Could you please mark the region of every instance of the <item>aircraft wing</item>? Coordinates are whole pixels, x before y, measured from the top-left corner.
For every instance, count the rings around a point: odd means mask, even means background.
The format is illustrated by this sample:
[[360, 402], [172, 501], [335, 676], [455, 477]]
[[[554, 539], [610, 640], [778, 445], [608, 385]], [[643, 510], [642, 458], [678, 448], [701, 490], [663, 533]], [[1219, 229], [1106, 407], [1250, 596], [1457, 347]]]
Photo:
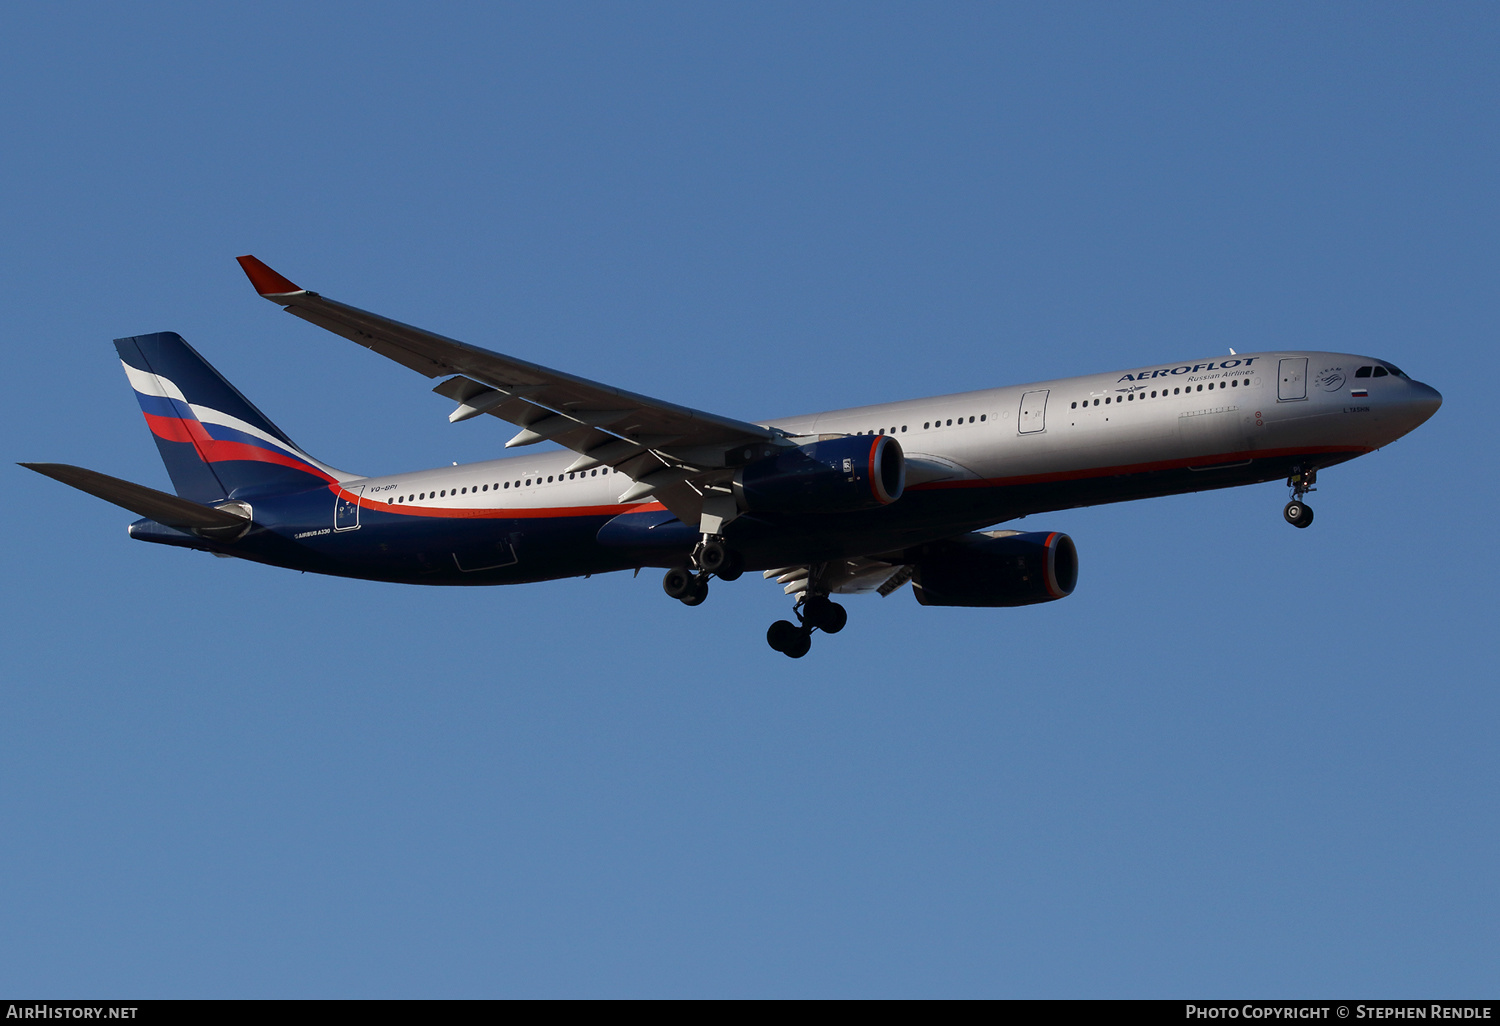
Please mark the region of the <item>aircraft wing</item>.
[[698, 523], [704, 492], [727, 480], [728, 470], [767, 453], [782, 437], [771, 429], [640, 395], [439, 335], [303, 290], [251, 255], [237, 258], [258, 293], [294, 315], [351, 340], [428, 377], [446, 378], [432, 390], [459, 403], [449, 419], [454, 422], [487, 413], [522, 428], [506, 444], [508, 448], [550, 439], [580, 454], [568, 471], [611, 465], [635, 482], [624, 490], [620, 501], [636, 501], [653, 495], [686, 522]]

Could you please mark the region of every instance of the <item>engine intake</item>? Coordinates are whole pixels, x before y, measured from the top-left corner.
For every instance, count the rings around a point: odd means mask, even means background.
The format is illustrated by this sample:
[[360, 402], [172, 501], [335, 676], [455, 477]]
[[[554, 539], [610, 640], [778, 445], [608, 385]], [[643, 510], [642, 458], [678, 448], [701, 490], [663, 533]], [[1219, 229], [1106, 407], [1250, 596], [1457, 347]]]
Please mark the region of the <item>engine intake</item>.
[[1008, 607], [1051, 601], [1071, 595], [1078, 580], [1078, 555], [1070, 536], [1056, 532], [990, 532], [970, 534], [928, 546], [913, 564], [913, 590], [920, 604], [935, 606]]
[[749, 511], [792, 513], [838, 513], [873, 508], [893, 503], [902, 496], [905, 484], [905, 458], [894, 437], [861, 435], [836, 438], [786, 450], [746, 465], [734, 476], [733, 490], [741, 508]]

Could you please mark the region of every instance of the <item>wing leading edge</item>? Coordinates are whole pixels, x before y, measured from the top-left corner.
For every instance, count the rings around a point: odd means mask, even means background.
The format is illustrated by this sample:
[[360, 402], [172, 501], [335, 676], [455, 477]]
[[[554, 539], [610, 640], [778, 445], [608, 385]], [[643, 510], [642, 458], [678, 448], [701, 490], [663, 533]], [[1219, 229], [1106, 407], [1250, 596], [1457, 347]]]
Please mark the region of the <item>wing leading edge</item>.
[[445, 377], [433, 390], [459, 404], [449, 418], [455, 422], [487, 413], [521, 428], [506, 444], [508, 448], [550, 439], [579, 454], [569, 472], [608, 465], [627, 475], [634, 483], [620, 496], [623, 503], [655, 497], [685, 522], [697, 524], [704, 509], [722, 510], [733, 469], [788, 443], [775, 430], [662, 401], [478, 347], [365, 311], [301, 288], [248, 254], [237, 259], [259, 294], [294, 315], [351, 340], [430, 378]]

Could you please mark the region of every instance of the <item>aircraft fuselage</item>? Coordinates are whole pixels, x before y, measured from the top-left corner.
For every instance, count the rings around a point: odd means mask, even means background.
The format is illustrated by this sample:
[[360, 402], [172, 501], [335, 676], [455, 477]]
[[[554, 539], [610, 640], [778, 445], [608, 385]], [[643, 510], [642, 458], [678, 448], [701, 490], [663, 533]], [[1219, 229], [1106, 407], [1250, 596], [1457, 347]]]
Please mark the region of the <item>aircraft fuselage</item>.
[[[907, 459], [907, 488], [899, 500], [876, 509], [836, 514], [742, 514], [722, 532], [750, 570], [891, 552], [1036, 513], [1276, 480], [1343, 462], [1383, 446], [1423, 423], [1442, 403], [1438, 393], [1376, 359], [1349, 354], [1299, 351], [1234, 355], [762, 421], [796, 439], [885, 434], [897, 439]], [[205, 549], [286, 567], [375, 580], [446, 585], [505, 584], [683, 563], [700, 535], [653, 501], [620, 502], [631, 481], [606, 467], [567, 473], [577, 454], [552, 450], [450, 467], [340, 481], [292, 494], [239, 491], [229, 497], [252, 508], [255, 528], [233, 543], [219, 543], [144, 520], [131, 526], [134, 538]]]

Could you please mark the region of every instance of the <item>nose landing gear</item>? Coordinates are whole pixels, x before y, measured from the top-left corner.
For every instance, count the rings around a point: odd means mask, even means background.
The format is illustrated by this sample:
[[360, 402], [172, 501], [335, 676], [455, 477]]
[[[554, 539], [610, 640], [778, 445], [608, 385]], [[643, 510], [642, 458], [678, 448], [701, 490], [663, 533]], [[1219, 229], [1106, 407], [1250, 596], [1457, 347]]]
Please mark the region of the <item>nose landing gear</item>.
[[1287, 522], [1299, 528], [1306, 528], [1312, 524], [1314, 516], [1312, 507], [1303, 501], [1303, 495], [1315, 489], [1317, 474], [1315, 469], [1305, 471], [1300, 467], [1296, 467], [1289, 476], [1287, 483], [1293, 496], [1283, 509], [1283, 515]]
[[1314, 514], [1310, 506], [1296, 499], [1287, 503], [1283, 511], [1283, 515], [1287, 522], [1299, 528], [1306, 528], [1312, 523]]

